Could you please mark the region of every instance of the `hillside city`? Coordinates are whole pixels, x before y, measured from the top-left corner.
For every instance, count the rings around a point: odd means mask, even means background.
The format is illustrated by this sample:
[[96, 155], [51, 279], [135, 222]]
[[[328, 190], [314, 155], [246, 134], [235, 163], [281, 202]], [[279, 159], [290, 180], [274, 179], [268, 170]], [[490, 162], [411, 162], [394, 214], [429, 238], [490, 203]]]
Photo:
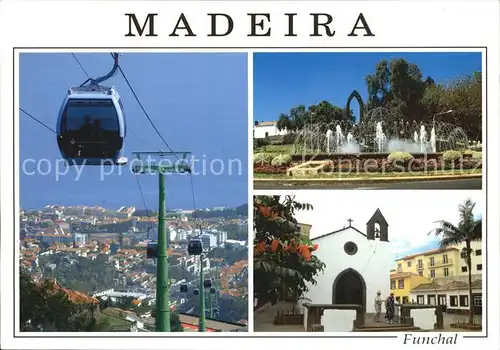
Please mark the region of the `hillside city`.
[[[156, 259], [147, 257], [148, 245], [157, 240], [158, 217], [156, 213], [125, 206], [115, 210], [94, 206], [70, 206], [48, 205], [41, 209], [20, 210], [20, 269], [36, 286], [48, 282], [65, 293], [73, 303], [100, 305], [100, 318], [107, 321], [106, 331], [153, 331], [155, 323]], [[205, 280], [210, 279], [214, 288], [206, 296], [207, 331], [246, 331], [248, 312], [248, 231], [247, 204], [234, 209], [221, 207], [199, 210], [168, 209], [166, 217], [170, 287], [169, 298], [171, 310], [177, 315], [184, 332], [198, 330], [200, 270], [202, 265]], [[187, 251], [189, 238], [198, 236], [204, 248], [208, 248], [200, 265], [200, 256], [190, 256]]]

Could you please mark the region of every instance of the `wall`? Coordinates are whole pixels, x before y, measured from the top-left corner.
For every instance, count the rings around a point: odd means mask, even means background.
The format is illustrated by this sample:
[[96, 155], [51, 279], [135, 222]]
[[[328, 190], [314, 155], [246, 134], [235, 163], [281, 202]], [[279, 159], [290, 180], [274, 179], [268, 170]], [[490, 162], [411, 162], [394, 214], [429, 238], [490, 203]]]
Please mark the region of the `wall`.
[[[332, 304], [332, 289], [335, 278], [343, 271], [348, 268], [354, 269], [364, 278], [366, 286], [366, 312], [371, 313], [375, 312], [373, 302], [376, 295], [377, 291], [381, 291], [383, 299], [389, 294], [389, 272], [393, 264], [391, 249], [389, 242], [372, 241], [368, 240], [358, 232], [352, 229], [347, 229], [319, 239], [313, 239], [313, 243], [318, 243], [319, 247], [315, 253], [318, 258], [326, 264], [325, 271], [316, 276], [317, 285], [313, 286], [309, 286], [309, 291], [305, 296], [310, 299], [312, 304]], [[358, 247], [358, 251], [355, 255], [351, 256], [345, 253], [344, 248], [344, 244], [349, 241], [356, 243]]]
[[[443, 279], [453, 279], [462, 280], [463, 276], [468, 276], [468, 271], [462, 271], [462, 267], [466, 266], [466, 262], [460, 257], [460, 253], [463, 248], [465, 248], [465, 242], [451, 247], [452, 249], [446, 251], [433, 254], [425, 255], [428, 252], [423, 252], [419, 256], [415, 255], [412, 259], [408, 260], [399, 259], [395, 263], [396, 272], [398, 272], [398, 264], [401, 264], [401, 272], [412, 272], [418, 274], [419, 271], [423, 271], [423, 276], [430, 278], [430, 270], [434, 268], [435, 272], [436, 280]], [[481, 241], [471, 243], [471, 248], [474, 252], [471, 258], [472, 272], [473, 275], [482, 275], [482, 270], [477, 270], [477, 265], [483, 264], [482, 254], [476, 256], [475, 251], [479, 250], [483, 251]], [[442, 262], [444, 253], [452, 264], [446, 265], [439, 264]], [[417, 267], [417, 263], [420, 258], [423, 262], [423, 270], [418, 270]], [[431, 257], [434, 257], [437, 266], [432, 267], [429, 263]], [[443, 273], [445, 267], [448, 268], [449, 276], [445, 277]], [[411, 261], [411, 267], [407, 265], [408, 261]]]
[[423, 330], [434, 330], [434, 325], [436, 322], [435, 308], [430, 308], [428, 309], [412, 309], [410, 312], [410, 317], [412, 317], [414, 322], [414, 326], [421, 328]]
[[[448, 308], [460, 310], [469, 310], [469, 306], [471, 302], [470, 296], [467, 301], [467, 306], [460, 306], [460, 296], [469, 295], [468, 290], [461, 290], [441, 291], [416, 291], [410, 293], [411, 297], [418, 303], [418, 296], [424, 296], [424, 304], [428, 304], [428, 296], [435, 296], [436, 304], [440, 303], [437, 298], [438, 295], [446, 295], [446, 304]], [[458, 296], [458, 306], [452, 306], [450, 300], [450, 296]], [[482, 294], [482, 290], [478, 289], [473, 289], [472, 292], [474, 294]]]
[[403, 278], [404, 282], [404, 289], [398, 289], [399, 285], [398, 281], [402, 278], [398, 278], [390, 279], [395, 281], [395, 289], [391, 289], [391, 292], [394, 293], [396, 298], [399, 297], [401, 302], [403, 301], [403, 297], [407, 296], [410, 302], [411, 300], [410, 294], [410, 290], [421, 284], [428, 283], [432, 282], [430, 280], [422, 276], [412, 274], [410, 276]]
[[[429, 263], [431, 257], [434, 257], [437, 266], [433, 267], [434, 270], [436, 270], [436, 275], [442, 275], [444, 267], [448, 268], [450, 276], [454, 276], [458, 275], [459, 271], [460, 260], [460, 256], [458, 248], [454, 249], [447, 249], [446, 251], [438, 252], [434, 254], [426, 254], [429, 252], [423, 252], [419, 255], [415, 255], [411, 260], [405, 260], [401, 259], [396, 262], [396, 271], [398, 271], [398, 264], [401, 264], [401, 270], [404, 272], [411, 272], [417, 274], [421, 272], [424, 277], [430, 278], [430, 273], [431, 267]], [[450, 264], [446, 265], [442, 265], [438, 264], [443, 260], [443, 255], [447, 255], [450, 262]], [[422, 269], [417, 268], [419, 260], [422, 260]], [[408, 267], [408, 262], [411, 261], [411, 265], [412, 266]]]
[[356, 318], [356, 310], [324, 310], [323, 316], [321, 318], [321, 323], [324, 327], [324, 332], [353, 332], [353, 322]]
[[285, 135], [287, 130], [283, 130], [279, 131], [276, 125], [265, 125], [263, 126], [262, 125], [254, 127], [254, 138], [264, 138], [266, 137], [266, 133], [268, 133], [268, 137], [269, 136]]
[[[482, 264], [482, 253], [481, 255], [477, 255], [474, 253], [478, 250], [482, 250], [482, 242], [471, 242], [471, 248], [474, 252], [471, 257], [471, 260], [472, 274], [482, 274], [482, 270], [478, 270], [477, 267], [478, 264]], [[467, 265], [464, 259], [460, 259], [460, 265], [458, 268], [458, 275], [461, 276], [468, 276], [468, 272], [466, 271], [462, 272], [462, 266], [466, 266]], [[461, 250], [465, 247], [465, 243], [463, 243], [456, 247], [460, 250]]]

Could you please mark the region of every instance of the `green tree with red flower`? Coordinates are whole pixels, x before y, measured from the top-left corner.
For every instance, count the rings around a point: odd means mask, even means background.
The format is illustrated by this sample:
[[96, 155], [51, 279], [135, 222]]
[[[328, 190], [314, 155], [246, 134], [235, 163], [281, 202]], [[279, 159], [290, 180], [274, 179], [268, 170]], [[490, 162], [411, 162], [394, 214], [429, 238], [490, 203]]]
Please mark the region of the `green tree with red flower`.
[[291, 297], [296, 300], [308, 290], [307, 284], [316, 284], [315, 277], [318, 273], [323, 271], [325, 264], [318, 259], [313, 253], [319, 247], [300, 233], [297, 221], [294, 216], [297, 210], [313, 210], [312, 205], [295, 201], [292, 196], [254, 196], [254, 295], [257, 299], [259, 305], [268, 302], [275, 303], [279, 297]]

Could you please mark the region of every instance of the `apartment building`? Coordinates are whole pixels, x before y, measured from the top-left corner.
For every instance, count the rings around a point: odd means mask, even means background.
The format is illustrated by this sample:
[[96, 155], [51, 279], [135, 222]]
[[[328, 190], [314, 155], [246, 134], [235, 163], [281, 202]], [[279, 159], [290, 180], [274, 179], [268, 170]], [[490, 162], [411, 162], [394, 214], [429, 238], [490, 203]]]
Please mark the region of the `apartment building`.
[[[465, 243], [446, 248], [435, 249], [404, 257], [396, 261], [396, 269], [391, 272], [391, 291], [403, 299], [420, 304], [439, 305], [446, 306], [448, 312], [467, 312], [472, 302], [476, 314], [482, 314], [482, 275], [483, 265], [482, 242], [471, 242], [471, 250], [472, 294], [469, 293], [468, 266], [464, 257], [465, 249]], [[392, 279], [395, 275], [408, 276], [414, 280], [406, 283], [406, 278]]]
[[[450, 281], [459, 281], [468, 283], [468, 268], [465, 259], [461, 258], [462, 251], [465, 247], [465, 243], [453, 247], [436, 249], [427, 251], [409, 256], [404, 257], [396, 261], [396, 272], [414, 273], [431, 280], [439, 284], [445, 284]], [[472, 242], [471, 247], [473, 253], [471, 259], [471, 264], [473, 280], [481, 279], [482, 271], [482, 242]]]
[[110, 211], [108, 214], [108, 216], [123, 219], [130, 219], [135, 211], [136, 211], [136, 208], [134, 207], [129, 207], [121, 206], [116, 212], [114, 211]]

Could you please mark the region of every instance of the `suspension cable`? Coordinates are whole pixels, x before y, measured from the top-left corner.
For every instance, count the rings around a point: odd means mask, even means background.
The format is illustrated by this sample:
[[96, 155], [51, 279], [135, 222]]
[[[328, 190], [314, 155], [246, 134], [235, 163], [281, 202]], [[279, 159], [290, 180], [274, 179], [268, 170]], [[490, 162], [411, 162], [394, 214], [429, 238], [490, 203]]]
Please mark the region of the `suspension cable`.
[[[170, 146], [166, 141], [152, 120], [139, 98], [127, 77], [121, 65], [118, 65], [118, 69], [125, 81], [137, 102], [146, 117], [156, 132], [159, 137], [168, 149], [173, 152], [172, 148]], [[191, 195], [192, 194], [193, 210], [194, 218], [196, 215], [196, 211], [197, 211], [195, 194], [193, 178], [192, 171], [190, 175]], [[178, 156], [174, 153], [174, 156], [178, 159], [176, 160], [180, 160]], [[200, 233], [201, 235], [201, 226], [199, 223]]]
[[89, 75], [79, 60], [74, 53], [71, 53], [71, 54], [76, 61], [79, 66], [83, 72], [87, 77], [88, 78], [90, 79], [90, 76]]
[[48, 130], [57, 135], [57, 132], [53, 129], [41, 121], [37, 118], [35, 117], [31, 114], [26, 111], [22, 108], [19, 108], [19, 110], [32, 119], [41, 125]]
[[[117, 67], [141, 109], [159, 137], [165, 145], [174, 155], [178, 160], [180, 160], [177, 154], [175, 154], [170, 146], [166, 141], [152, 120], [131, 84], [121, 66], [117, 64]], [[193, 177], [192, 172], [190, 172], [190, 183], [192, 199], [193, 209], [193, 216], [196, 220], [196, 213], [197, 211]], [[19, 108], [19, 110], [32, 119], [41, 125], [48, 130], [58, 135], [56, 131], [31, 114], [26, 111], [23, 108]], [[152, 219], [149, 213], [145, 200], [144, 195], [141, 188], [140, 183], [138, 178], [136, 178], [139, 189], [143, 203], [145, 207], [148, 218], [150, 225], [151, 230], [152, 228]], [[81, 63], [74, 53], [71, 53], [73, 57], [79, 66], [82, 71], [87, 77], [90, 81], [91, 79], [88, 73], [85, 68]], [[200, 230], [200, 236], [201, 234], [201, 224], [197, 224]], [[115, 54], [111, 53], [111, 56], [115, 59]], [[128, 129], [132, 131], [129, 126]], [[148, 234], [149, 237], [149, 231]]]
[[149, 212], [148, 208], [142, 189], [138, 175], [134, 175], [135, 179], [136, 179], [137, 185], [139, 190], [143, 205], [144, 205], [146, 211], [146, 215], [148, 218], [149, 223], [149, 227], [147, 233], [147, 238], [150, 239], [150, 231], [154, 230], [153, 229], [152, 218]]
[[[173, 153], [174, 152], [168, 143], [167, 143], [154, 123], [143, 105], [131, 84], [126, 76], [124, 71], [120, 65], [119, 64], [118, 68], [125, 81], [137, 102], [146, 117], [150, 123], [157, 134], [165, 145], [169, 150], [169, 151]], [[179, 157], [174, 153], [174, 155], [179, 161]]]

